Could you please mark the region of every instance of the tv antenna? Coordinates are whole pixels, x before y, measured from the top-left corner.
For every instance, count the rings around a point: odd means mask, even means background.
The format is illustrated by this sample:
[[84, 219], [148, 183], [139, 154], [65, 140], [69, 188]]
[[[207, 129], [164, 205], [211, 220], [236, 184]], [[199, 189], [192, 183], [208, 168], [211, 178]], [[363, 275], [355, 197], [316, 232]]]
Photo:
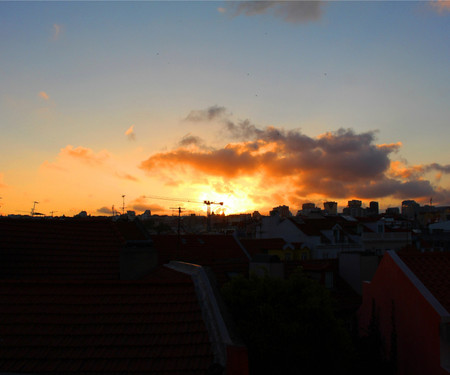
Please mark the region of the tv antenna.
[[178, 210], [178, 232], [177, 230], [178, 236], [180, 236], [181, 224], [181, 212], [185, 210], [185, 208], [178, 206], [180, 207], [170, 207], [171, 210]]
[[124, 215], [125, 205], [125, 196], [127, 195], [122, 195], [123, 202], [122, 211], [123, 216]]

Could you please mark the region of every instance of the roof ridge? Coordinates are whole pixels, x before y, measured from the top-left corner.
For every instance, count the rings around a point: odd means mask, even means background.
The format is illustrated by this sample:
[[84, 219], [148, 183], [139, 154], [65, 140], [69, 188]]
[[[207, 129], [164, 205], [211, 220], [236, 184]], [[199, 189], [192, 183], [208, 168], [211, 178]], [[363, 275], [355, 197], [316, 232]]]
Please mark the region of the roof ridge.
[[[386, 252], [394, 261], [418, 290], [428, 302], [435, 310], [441, 317], [445, 317], [450, 318], [450, 314], [447, 310], [441, 303], [425, 285], [419, 278], [407, 265], [395, 251], [390, 250]], [[416, 253], [412, 255], [417, 255]]]

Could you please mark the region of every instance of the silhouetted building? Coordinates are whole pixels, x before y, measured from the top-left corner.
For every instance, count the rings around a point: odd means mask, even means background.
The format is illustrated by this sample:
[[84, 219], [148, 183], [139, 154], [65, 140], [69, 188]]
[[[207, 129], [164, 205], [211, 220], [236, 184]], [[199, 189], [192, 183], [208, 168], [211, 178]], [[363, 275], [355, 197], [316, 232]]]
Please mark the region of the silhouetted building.
[[379, 213], [379, 203], [375, 201], [371, 201], [369, 204], [369, 215], [378, 215]]
[[330, 201], [328, 202], [324, 202], [324, 209], [328, 215], [337, 215], [337, 202], [334, 202]]
[[396, 216], [400, 214], [400, 209], [397, 207], [391, 207], [387, 208], [385, 212], [386, 214], [387, 215], [392, 216]]
[[270, 216], [275, 216], [277, 215], [282, 218], [287, 218], [291, 216], [293, 216], [292, 215], [289, 209], [289, 206], [284, 205], [282, 206], [274, 207], [270, 212]]
[[402, 215], [409, 219], [416, 219], [419, 212], [420, 206], [418, 203], [413, 200], [405, 200], [402, 202], [402, 206], [401, 211]]
[[342, 212], [346, 215], [349, 215], [355, 217], [361, 217], [365, 216], [364, 211], [362, 207], [362, 202], [359, 200], [350, 200], [352, 201], [348, 201], [348, 207], [344, 208]]

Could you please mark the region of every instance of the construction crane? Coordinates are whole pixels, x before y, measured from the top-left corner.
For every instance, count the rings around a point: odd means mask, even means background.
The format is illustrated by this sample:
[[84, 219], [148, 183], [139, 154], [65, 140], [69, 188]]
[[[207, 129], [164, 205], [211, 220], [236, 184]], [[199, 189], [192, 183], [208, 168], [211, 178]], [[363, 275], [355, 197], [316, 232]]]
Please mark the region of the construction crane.
[[197, 201], [192, 199], [180, 198], [175, 198], [158, 196], [148, 195], [143, 197], [145, 198], [161, 200], [167, 200], [171, 201], [187, 203], [204, 204], [207, 206], [207, 215], [209, 216], [211, 213], [211, 205], [219, 205], [223, 206], [224, 202], [215, 202], [207, 200], [201, 201]]
[[39, 204], [39, 202], [35, 201], [33, 203], [33, 208], [31, 210], [31, 214], [32, 218], [34, 216], [45, 216], [43, 215], [45, 214], [41, 213], [35, 211], [36, 204]]
[[210, 231], [211, 229], [211, 205], [219, 205], [223, 206], [224, 202], [215, 202], [207, 200], [201, 201], [190, 199], [180, 198], [182, 199], [175, 198], [158, 196], [148, 195], [149, 196], [144, 196], [144, 198], [173, 201], [178, 202], [188, 203], [201, 204], [205, 204], [207, 207], [207, 230]]

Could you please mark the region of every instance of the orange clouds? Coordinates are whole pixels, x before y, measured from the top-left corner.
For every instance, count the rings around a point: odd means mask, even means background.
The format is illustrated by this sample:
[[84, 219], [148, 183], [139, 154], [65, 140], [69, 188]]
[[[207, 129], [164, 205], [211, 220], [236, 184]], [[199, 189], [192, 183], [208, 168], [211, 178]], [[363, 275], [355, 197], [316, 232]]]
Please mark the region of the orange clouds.
[[139, 179], [128, 172], [118, 171], [117, 160], [107, 150], [103, 150], [96, 152], [89, 148], [81, 146], [75, 147], [71, 145], [67, 145], [65, 148], [61, 149], [56, 162], [43, 161], [41, 168], [62, 172], [69, 172], [73, 173], [76, 169], [79, 173], [81, 170], [80, 164], [85, 166], [86, 170], [91, 169], [105, 173], [120, 179], [135, 182], [139, 182]]
[[38, 96], [43, 99], [47, 101], [48, 99], [49, 101], [49, 96], [46, 92], [42, 91], [38, 93]]
[[131, 181], [136, 182], [140, 181], [139, 180], [139, 179], [134, 176], [131, 175], [127, 173], [122, 173], [116, 172], [116, 176], [122, 179]]
[[438, 13], [442, 13], [448, 11], [450, 11], [450, 1], [446, 0], [432, 0], [430, 3], [432, 8], [438, 12]]
[[130, 140], [135, 140], [134, 125], [131, 125], [125, 132], [125, 134], [128, 138]]
[[64, 149], [61, 149], [60, 155], [67, 156], [80, 161], [87, 164], [92, 165], [99, 165], [103, 164], [103, 163], [112, 156], [105, 150], [101, 151], [97, 153], [90, 149], [82, 146], [79, 146], [75, 148], [71, 145], [67, 145]]
[[405, 199], [428, 196], [436, 193], [436, 188], [428, 181], [421, 179], [422, 174], [433, 169], [442, 173], [450, 173], [450, 167], [434, 164], [424, 166], [406, 167], [398, 162], [391, 161], [390, 155], [399, 151], [402, 146], [401, 142], [386, 144], [376, 144], [373, 132], [357, 133], [350, 129], [341, 129], [323, 134], [315, 138], [307, 136], [296, 130], [287, 130], [271, 127], [261, 130], [247, 120], [236, 123], [230, 120], [223, 107], [214, 106], [202, 111], [192, 111], [188, 117], [193, 121], [215, 121], [222, 125], [221, 131], [224, 139], [239, 140], [220, 147], [207, 147], [199, 137], [189, 134], [183, 138], [175, 149], [165, 152], [155, 153], [141, 163], [140, 167], [149, 173], [163, 176], [165, 172], [187, 181], [198, 179], [199, 175], [221, 178], [223, 182], [237, 181], [243, 178], [252, 178], [252, 185], [248, 195], [260, 195], [256, 190], [264, 189], [271, 194], [278, 194], [293, 202], [312, 196], [335, 199], [356, 197], [367, 198], [399, 197]]
[[407, 166], [403, 163], [399, 161], [393, 161], [392, 160], [389, 173], [395, 178], [414, 179], [418, 179], [422, 177], [426, 173], [434, 171], [437, 172], [438, 179], [442, 178], [442, 174], [450, 174], [450, 165], [443, 165], [436, 163], [427, 164], [421, 165]]

